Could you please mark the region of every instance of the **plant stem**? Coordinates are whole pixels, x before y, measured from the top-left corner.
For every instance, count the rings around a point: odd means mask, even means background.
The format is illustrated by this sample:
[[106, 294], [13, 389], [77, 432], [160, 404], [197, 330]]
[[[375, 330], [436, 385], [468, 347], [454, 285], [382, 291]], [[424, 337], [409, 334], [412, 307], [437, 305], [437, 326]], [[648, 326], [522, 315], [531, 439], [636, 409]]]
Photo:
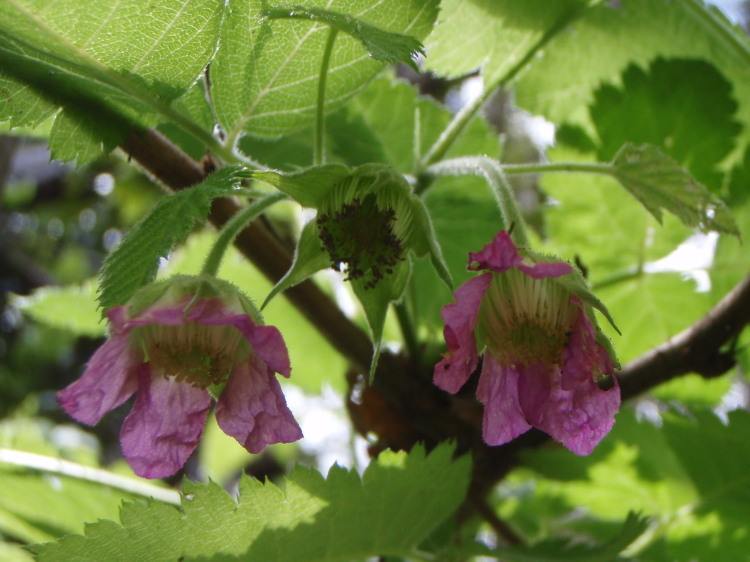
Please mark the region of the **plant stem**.
[[314, 163], [316, 166], [325, 163], [325, 98], [327, 75], [334, 44], [339, 31], [334, 27], [330, 27], [329, 32], [323, 54], [318, 83], [318, 88], [315, 129]]
[[244, 229], [249, 222], [271, 205], [287, 198], [286, 194], [280, 193], [273, 193], [261, 199], [255, 201], [237, 213], [229, 220], [221, 231], [204, 264], [201, 273], [213, 276], [216, 276], [222, 259], [227, 249], [232, 243], [239, 232]]
[[496, 199], [506, 228], [517, 246], [529, 246], [526, 224], [517, 202], [512, 188], [507, 181], [502, 166], [495, 160], [485, 156], [477, 157], [465, 157], [448, 160], [432, 165], [425, 170], [425, 176], [476, 174], [484, 178], [491, 188]]
[[595, 173], [607, 175], [613, 175], [614, 170], [611, 164], [605, 163], [589, 163], [567, 162], [557, 162], [553, 163], [506, 164], [501, 164], [502, 169], [506, 175], [516, 175], [559, 172], [584, 173]]
[[163, 502], [180, 506], [180, 495], [177, 491], [155, 486], [147, 482], [115, 474], [108, 471], [55, 458], [26, 452], [8, 449], [0, 449], [0, 462], [22, 467], [65, 476], [96, 483], [144, 497], [150, 497]]

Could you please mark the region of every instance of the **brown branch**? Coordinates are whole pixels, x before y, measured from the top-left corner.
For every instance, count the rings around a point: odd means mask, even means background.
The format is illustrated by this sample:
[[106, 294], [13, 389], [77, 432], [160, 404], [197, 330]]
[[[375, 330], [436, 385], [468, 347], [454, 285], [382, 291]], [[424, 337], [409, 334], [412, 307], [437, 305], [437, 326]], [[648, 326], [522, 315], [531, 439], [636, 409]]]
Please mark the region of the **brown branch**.
[[[372, 352], [371, 344], [367, 335], [344, 315], [336, 304], [311, 281], [306, 281], [283, 292], [292, 303], [328, 340], [339, 352], [361, 371], [367, 372]], [[208, 172], [157, 131], [151, 129], [144, 132], [130, 134], [120, 147], [157, 180], [171, 190], [178, 191], [202, 181]], [[291, 264], [291, 252], [260, 221], [254, 221], [235, 240], [236, 247], [267, 277], [275, 283], [286, 273]], [[240, 209], [236, 201], [228, 198], [222, 198], [214, 201], [209, 219], [219, 229]]]
[[696, 373], [707, 378], [719, 376], [728, 371], [735, 363], [732, 351], [721, 349], [734, 340], [750, 321], [750, 274], [731, 291], [705, 316], [695, 324], [661, 345], [626, 365], [619, 374], [622, 396], [623, 400], [627, 400], [674, 378], [690, 373]]

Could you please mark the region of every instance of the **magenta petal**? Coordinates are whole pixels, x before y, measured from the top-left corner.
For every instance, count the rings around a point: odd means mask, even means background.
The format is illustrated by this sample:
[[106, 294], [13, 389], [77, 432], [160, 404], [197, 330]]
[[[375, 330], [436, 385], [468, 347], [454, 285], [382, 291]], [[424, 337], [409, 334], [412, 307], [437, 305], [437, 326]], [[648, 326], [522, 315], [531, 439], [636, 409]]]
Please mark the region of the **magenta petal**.
[[292, 442], [302, 438], [302, 431], [287, 406], [283, 393], [276, 377], [259, 358], [253, 356], [248, 361], [236, 366], [216, 405], [216, 417], [218, 424], [225, 433], [233, 437], [251, 453], [259, 453], [266, 445]]
[[98, 423], [104, 415], [124, 402], [135, 392], [137, 385], [136, 371], [139, 360], [130, 349], [127, 333], [115, 335], [104, 343], [92, 356], [83, 375], [79, 379], [57, 394], [57, 399], [65, 411], [78, 421], [91, 425]]
[[437, 386], [450, 393], [456, 393], [465, 383], [476, 367], [478, 359], [476, 343], [474, 333], [482, 299], [490, 283], [492, 274], [488, 273], [470, 279], [461, 285], [455, 292], [455, 302], [443, 307], [442, 312], [444, 323], [444, 335], [448, 349], [446, 356], [434, 367], [434, 382]]
[[254, 352], [274, 371], [288, 378], [291, 370], [287, 348], [282, 336], [278, 329], [272, 326], [258, 325], [246, 313], [239, 313], [227, 308], [223, 302], [217, 299], [203, 299], [198, 301], [190, 308], [186, 320], [206, 325], [231, 325], [240, 331], [253, 348]]
[[561, 373], [556, 367], [538, 364], [525, 368], [519, 387], [519, 395], [521, 406], [527, 421], [535, 427], [544, 431], [563, 444], [573, 452], [580, 455], [587, 455], [610, 430], [614, 422], [614, 414], [618, 411], [620, 403], [620, 391], [617, 385], [609, 391], [602, 391], [591, 378], [569, 390], [563, 389], [561, 385]]
[[477, 391], [477, 398], [485, 405], [483, 421], [483, 438], [488, 445], [500, 445], [508, 442], [531, 428], [525, 420], [518, 401], [518, 384], [519, 372], [511, 367], [501, 365], [491, 354], [486, 353]]
[[291, 370], [289, 357], [286, 345], [281, 334], [277, 328], [273, 326], [257, 325], [247, 316], [241, 316], [233, 325], [245, 336], [252, 346], [254, 351], [267, 366], [273, 371], [283, 375], [288, 378]]
[[480, 252], [474, 253], [469, 252], [469, 269], [476, 270], [480, 270], [489, 269], [498, 273], [504, 272], [511, 268], [521, 264], [522, 258], [519, 254], [515, 245], [510, 236], [504, 231], [500, 231], [491, 242], [486, 245]]
[[563, 262], [540, 262], [530, 266], [521, 264], [517, 268], [534, 279], [555, 278], [572, 273], [573, 270], [570, 264]]
[[207, 390], [160, 376], [153, 376], [145, 364], [139, 370], [138, 376], [139, 386], [135, 404], [123, 424], [120, 437], [123, 454], [135, 473], [145, 478], [159, 478], [172, 475], [182, 467], [199, 442], [211, 403]]
[[596, 340], [594, 328], [585, 312], [579, 299], [572, 297], [571, 301], [579, 307], [578, 315], [563, 353], [561, 386], [568, 390], [591, 379], [596, 379], [603, 375], [614, 374], [614, 368], [608, 353]]

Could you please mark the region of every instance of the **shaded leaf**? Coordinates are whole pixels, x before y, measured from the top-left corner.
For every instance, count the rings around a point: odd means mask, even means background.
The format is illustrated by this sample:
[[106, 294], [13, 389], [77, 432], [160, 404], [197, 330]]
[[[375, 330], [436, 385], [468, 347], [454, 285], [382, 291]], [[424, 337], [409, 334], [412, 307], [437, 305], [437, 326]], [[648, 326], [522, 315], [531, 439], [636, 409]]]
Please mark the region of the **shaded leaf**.
[[704, 232], [711, 230], [738, 235], [739, 231], [729, 210], [724, 203], [715, 197], [686, 170], [677, 164], [656, 147], [649, 145], [636, 146], [631, 144], [625, 144], [617, 154], [612, 163], [614, 169], [613, 174], [628, 191], [646, 207], [657, 220], [662, 221], [662, 209], [672, 212], [687, 226], [700, 228]]
[[[298, 19], [270, 20], [262, 16], [268, 4], [247, 0], [237, 0], [228, 15], [219, 51], [211, 67], [212, 96], [219, 122], [227, 133], [228, 144], [232, 144], [245, 133], [260, 137], [281, 136], [310, 125], [314, 120], [321, 60], [329, 29], [325, 23]], [[398, 33], [422, 39], [431, 31], [437, 11], [437, 0], [384, 0], [374, 4], [368, 0], [339, 0], [335, 5], [336, 12], [391, 33]], [[339, 34], [334, 45], [327, 78], [325, 111], [329, 112], [339, 107], [379, 71], [385, 63], [373, 59], [358, 39], [346, 34]], [[329, 2], [305, 2], [305, 10], [321, 10], [329, 8]]]

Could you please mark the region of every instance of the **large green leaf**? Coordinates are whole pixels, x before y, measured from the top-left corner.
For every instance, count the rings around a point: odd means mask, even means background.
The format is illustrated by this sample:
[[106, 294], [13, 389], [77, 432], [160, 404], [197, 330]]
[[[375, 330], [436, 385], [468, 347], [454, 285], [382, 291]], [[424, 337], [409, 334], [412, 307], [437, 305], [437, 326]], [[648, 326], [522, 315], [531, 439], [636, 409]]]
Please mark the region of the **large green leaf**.
[[[169, 113], [169, 103], [184, 93], [204, 69], [214, 51], [224, 10], [224, 3], [214, 0], [170, 0], [145, 7], [136, 0], [104, 0], [93, 4], [67, 0], [48, 2], [44, 0], [10, 0], [0, 4], [0, 70], [6, 103], [0, 114], [0, 119], [10, 120], [12, 125], [33, 125], [41, 119], [30, 108], [43, 106], [42, 115], [48, 115], [55, 106], [62, 105], [73, 112], [66, 117], [79, 123], [82, 115], [96, 114], [98, 106], [140, 120], [147, 113]], [[85, 134], [69, 140], [86, 139]], [[91, 120], [94, 124], [101, 120], [100, 116]], [[82, 122], [90, 129], [91, 122]]]
[[596, 89], [591, 114], [600, 144], [598, 151], [599, 158], [604, 161], [611, 160], [619, 149], [627, 143], [654, 145], [690, 171], [697, 179], [716, 194], [720, 185], [721, 174], [719, 166], [733, 148], [735, 135], [742, 129], [734, 119], [737, 104], [732, 97], [731, 84], [710, 64], [701, 60], [659, 58], [652, 62], [647, 72], [634, 65], [629, 66], [623, 74], [621, 89], [608, 83]]
[[33, 547], [42, 561], [79, 559], [100, 560], [172, 560], [180, 558], [263, 560], [268, 561], [309, 560], [356, 560], [379, 555], [408, 555], [421, 541], [459, 506], [465, 495], [469, 479], [470, 461], [465, 457], [452, 462], [453, 446], [441, 446], [427, 456], [421, 446], [409, 453], [383, 453], [379, 460], [372, 462], [361, 477], [355, 472], [334, 465], [326, 478], [311, 469], [298, 468], [280, 486], [242, 477], [237, 503], [216, 485], [185, 483], [182, 509], [155, 503], [134, 503], [123, 506], [119, 523], [100, 521], [87, 526], [86, 536], [69, 536], [58, 541]]
[[[226, 23], [220, 49], [211, 68], [212, 94], [219, 120], [226, 132], [230, 145], [245, 132], [257, 136], [279, 136], [310, 124], [314, 119], [321, 62], [329, 27], [322, 22], [297, 20], [270, 20], [263, 17], [268, 2], [239, 0], [234, 2]], [[325, 9], [356, 18], [374, 27], [423, 39], [430, 31], [436, 16], [437, 0], [386, 0], [373, 4], [366, 0], [339, 0], [335, 2], [316, 1], [305, 4], [308, 9]], [[359, 40], [345, 34], [339, 34], [334, 45], [327, 78], [326, 111], [332, 111], [350, 97], [382, 68], [383, 63], [372, 59]]]
[[516, 85], [517, 101], [521, 106], [535, 113], [540, 113], [555, 122], [573, 121], [590, 127], [588, 105], [593, 101], [595, 89], [602, 83], [620, 85], [623, 72], [631, 64], [645, 67], [658, 57], [704, 59], [713, 64], [733, 85], [733, 94], [739, 105], [738, 118], [747, 127], [750, 122], [750, 83], [746, 70], [750, 61], [750, 48], [743, 32], [734, 28], [716, 11], [705, 9], [703, 0], [623, 0], [617, 3], [603, 2], [587, 11], [569, 32], [555, 38], [552, 48], [546, 49]]
[[510, 0], [444, 0], [441, 4], [441, 11], [436, 29], [427, 41], [428, 56], [426, 62], [427, 68], [444, 76], [456, 77], [481, 68], [485, 83], [494, 85], [529, 55], [546, 35], [574, 18], [586, 6], [585, 0], [563, 0], [552, 2], [545, 0], [528, 0], [521, 2]]

